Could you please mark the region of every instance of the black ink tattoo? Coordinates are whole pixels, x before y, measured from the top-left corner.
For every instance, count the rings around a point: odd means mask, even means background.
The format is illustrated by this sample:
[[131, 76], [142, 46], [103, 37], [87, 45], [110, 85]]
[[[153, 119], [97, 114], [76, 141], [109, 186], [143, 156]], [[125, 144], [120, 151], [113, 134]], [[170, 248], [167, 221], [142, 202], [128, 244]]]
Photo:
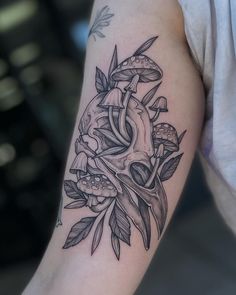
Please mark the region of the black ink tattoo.
[[88, 37], [93, 36], [95, 41], [96, 41], [96, 36], [101, 37], [99, 38], [103, 38], [106, 36], [100, 31], [105, 27], [109, 26], [112, 18], [115, 15], [112, 13], [110, 13], [110, 9], [108, 6], [104, 6], [97, 14], [95, 18], [94, 22], [89, 32]]
[[[174, 126], [166, 122], [160, 122], [159, 118], [168, 112], [166, 97], [155, 95], [161, 84], [163, 73], [160, 67], [150, 58], [144, 54], [158, 37], [154, 37], [145, 42], [134, 54], [118, 64], [117, 50], [115, 46], [107, 77], [98, 67], [96, 70], [95, 83], [97, 94], [89, 103], [79, 122], [77, 138], [75, 144], [75, 158], [71, 165], [70, 173], [74, 175], [74, 180], [64, 180], [64, 189], [67, 196], [74, 200], [64, 207], [68, 209], [75, 209], [87, 206], [93, 213], [90, 217], [85, 217], [72, 226], [63, 248], [66, 249], [76, 245], [88, 236], [92, 228], [94, 227], [91, 254], [96, 250], [101, 240], [104, 226], [109, 226], [111, 234], [111, 244], [118, 261], [120, 257], [120, 242], [130, 245], [131, 225], [132, 223], [140, 233], [146, 250], [150, 249], [151, 231], [150, 213], [154, 218], [159, 238], [163, 231], [166, 221], [168, 206], [164, 183], [172, 177], [176, 170], [183, 154], [179, 152], [179, 146], [185, 134], [186, 130], [179, 135]], [[137, 84], [142, 83], [154, 82], [158, 82], [142, 99], [137, 96]], [[119, 88], [119, 82], [128, 82], [124, 89]]]

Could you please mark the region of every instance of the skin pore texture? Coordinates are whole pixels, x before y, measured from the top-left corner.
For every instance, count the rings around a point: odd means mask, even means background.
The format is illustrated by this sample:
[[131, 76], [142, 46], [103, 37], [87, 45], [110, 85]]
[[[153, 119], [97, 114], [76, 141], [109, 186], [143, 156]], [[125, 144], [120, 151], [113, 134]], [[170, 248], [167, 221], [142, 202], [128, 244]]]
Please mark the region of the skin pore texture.
[[204, 112], [204, 95], [201, 80], [190, 57], [184, 34], [182, 13], [175, 0], [159, 1], [144, 1], [138, 0], [104, 1], [95, 1], [91, 19], [85, 66], [84, 79], [79, 108], [71, 143], [63, 183], [61, 208], [53, 235], [39, 268], [23, 294], [27, 295], [56, 294], [85, 295], [96, 294], [129, 295], [134, 293], [144, 274], [156, 250], [179, 199], [199, 140]]

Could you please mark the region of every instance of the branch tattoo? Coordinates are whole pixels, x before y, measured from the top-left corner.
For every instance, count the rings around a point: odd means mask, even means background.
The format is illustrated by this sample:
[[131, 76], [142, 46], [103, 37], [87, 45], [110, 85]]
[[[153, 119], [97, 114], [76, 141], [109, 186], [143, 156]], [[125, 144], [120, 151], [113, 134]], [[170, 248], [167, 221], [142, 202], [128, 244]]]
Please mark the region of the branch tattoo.
[[110, 24], [111, 20], [114, 15], [113, 13], [110, 13], [110, 9], [108, 6], [104, 6], [102, 9], [97, 12], [95, 19], [91, 28], [89, 32], [88, 37], [93, 36], [95, 41], [96, 41], [96, 36], [100, 37], [101, 38], [105, 38], [105, 35], [100, 31], [102, 31], [104, 27], [108, 27]]
[[[133, 55], [124, 60], [119, 65], [116, 45], [112, 57], [107, 77], [99, 68], [96, 68], [95, 83], [97, 94], [89, 103], [80, 120], [78, 127], [78, 134], [75, 144], [75, 157], [70, 169], [71, 177], [75, 180], [64, 180], [64, 189], [67, 196], [74, 200], [64, 207], [69, 210], [85, 207], [89, 208], [91, 212], [90, 216], [83, 218], [72, 226], [64, 245], [64, 249], [77, 245], [93, 231], [91, 254], [96, 250], [101, 240], [104, 226], [109, 227], [111, 235], [111, 245], [118, 260], [120, 256], [121, 242], [130, 245], [131, 229], [140, 231], [145, 250], [150, 249], [151, 231], [151, 214], [154, 218], [159, 238], [162, 234], [165, 224], [168, 207], [167, 198], [164, 186], [164, 182], [171, 178], [175, 172], [183, 154], [179, 151], [181, 142], [187, 130], [178, 135], [175, 127], [168, 123], [159, 120], [167, 111], [167, 99], [163, 96], [156, 95], [161, 84], [163, 73], [161, 69], [153, 60], [143, 53], [150, 48], [157, 37], [153, 37], [140, 46]], [[155, 86], [143, 97], [139, 97], [137, 87], [138, 83], [148, 83], [156, 82]], [[119, 87], [120, 82], [126, 85], [123, 89]]]

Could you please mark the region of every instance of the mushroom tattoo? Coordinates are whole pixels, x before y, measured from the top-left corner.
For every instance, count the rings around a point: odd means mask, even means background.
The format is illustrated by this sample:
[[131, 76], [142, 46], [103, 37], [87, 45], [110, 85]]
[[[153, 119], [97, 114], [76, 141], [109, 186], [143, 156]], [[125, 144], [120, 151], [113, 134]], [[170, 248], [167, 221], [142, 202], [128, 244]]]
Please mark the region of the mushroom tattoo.
[[155, 111], [155, 115], [154, 116], [151, 120], [155, 126], [157, 124], [157, 120], [160, 114], [160, 112], [168, 112], [167, 105], [167, 99], [165, 97], [161, 96], [157, 98], [152, 105], [152, 106], [149, 107], [150, 110]]
[[167, 123], [161, 123], [154, 127], [153, 136], [153, 144], [157, 151], [155, 154], [156, 162], [155, 160], [155, 165], [153, 166], [153, 170], [148, 180], [145, 184], [145, 187], [149, 187], [155, 178], [156, 177], [158, 177], [157, 171], [159, 167], [160, 161], [166, 151], [172, 152], [176, 152], [179, 150], [178, 139], [177, 133], [174, 127]]
[[153, 81], [160, 80], [162, 76], [162, 71], [159, 67], [153, 60], [146, 56], [141, 54], [137, 56], [132, 56], [128, 58], [124, 61], [113, 71], [112, 75], [112, 79], [118, 82], [121, 81], [127, 81], [131, 82], [125, 87], [126, 92], [124, 98], [123, 105], [124, 103], [124, 109], [120, 113], [119, 127], [122, 135], [129, 141], [129, 136], [126, 129], [126, 113], [130, 97], [132, 96], [132, 94], [137, 92], [137, 86], [139, 82], [149, 82]]
[[[174, 174], [184, 154], [180, 152], [180, 146], [186, 130], [179, 135], [175, 127], [164, 120], [160, 120], [168, 110], [167, 105], [167, 98], [161, 95], [156, 95], [162, 82], [163, 72], [159, 65], [148, 56], [143, 53], [149, 49], [158, 38], [154, 37], [144, 42], [131, 56], [118, 63], [117, 48], [116, 45], [110, 63], [108, 75], [96, 67], [95, 83], [97, 94], [88, 104], [79, 122], [75, 144], [75, 156], [69, 170], [72, 179], [64, 180], [64, 191], [67, 197], [73, 200], [63, 207], [72, 210], [86, 207], [92, 214], [81, 219], [71, 227], [63, 247], [65, 249], [75, 246], [87, 238], [93, 228], [93, 236], [91, 250], [92, 255], [98, 247], [103, 235], [103, 227], [109, 227], [111, 238], [111, 245], [117, 259], [120, 260], [121, 243], [125, 243], [130, 246], [131, 233], [136, 230], [141, 234], [144, 247], [147, 251], [150, 247], [152, 229], [150, 219], [152, 214], [155, 221], [158, 238], [162, 235], [167, 217], [168, 203], [164, 185]], [[142, 83], [150, 83], [155, 84], [144, 97], [140, 97], [138, 86]], [[124, 82], [129, 82], [123, 88]]]
[[87, 166], [88, 160], [87, 154], [84, 152], [79, 152], [77, 156], [75, 158], [72, 164], [70, 169], [70, 173], [75, 174], [80, 178], [80, 176], [86, 174], [87, 170]]

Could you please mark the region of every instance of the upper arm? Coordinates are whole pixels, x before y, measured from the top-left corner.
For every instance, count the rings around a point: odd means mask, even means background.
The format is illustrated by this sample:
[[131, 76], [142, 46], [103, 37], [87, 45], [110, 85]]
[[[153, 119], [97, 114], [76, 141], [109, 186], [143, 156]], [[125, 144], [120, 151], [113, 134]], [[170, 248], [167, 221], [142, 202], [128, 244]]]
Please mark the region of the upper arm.
[[[56, 230], [41, 266], [41, 275], [50, 282], [51, 272], [54, 290], [70, 290], [70, 294], [122, 294], [132, 294], [143, 275], [152, 257], [178, 201], [188, 173], [200, 135], [204, 110], [204, 96], [201, 80], [190, 57], [184, 36], [182, 14], [175, 0], [130, 0], [110, 1], [96, 0], [94, 6], [90, 26], [91, 27], [102, 8], [108, 5], [107, 16], [90, 37], [88, 43], [83, 86], [79, 110], [71, 143], [65, 175], [63, 194], [64, 206], [73, 201], [63, 212], [63, 226]], [[136, 52], [141, 45], [154, 36], [159, 36], [154, 42]], [[111, 93], [114, 86], [120, 90]], [[150, 107], [156, 103], [156, 108]]]

